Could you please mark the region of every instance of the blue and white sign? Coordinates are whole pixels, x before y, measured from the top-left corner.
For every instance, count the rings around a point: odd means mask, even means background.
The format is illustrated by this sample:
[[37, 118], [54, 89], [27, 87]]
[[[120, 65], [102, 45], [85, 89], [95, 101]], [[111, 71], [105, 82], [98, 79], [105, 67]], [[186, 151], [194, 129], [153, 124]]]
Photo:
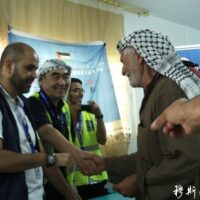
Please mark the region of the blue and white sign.
[[186, 58], [193, 62], [194, 63], [199, 65], [200, 67], [200, 45], [190, 45], [186, 46], [182, 46], [176, 47], [176, 50], [179, 56], [182, 57]]
[[[106, 50], [106, 45], [102, 42], [97, 42], [85, 44], [78, 44], [62, 43], [55, 41], [48, 40], [31, 36], [27, 34], [23, 34], [12, 30], [9, 34], [9, 43], [20, 41], [28, 44], [32, 46], [37, 52], [40, 58], [40, 64], [42, 64], [45, 60], [53, 58], [59, 58], [63, 60], [72, 67], [72, 77], [75, 77], [81, 79], [83, 83], [83, 87], [85, 91], [83, 103], [87, 103], [88, 100], [93, 100], [97, 102], [101, 109], [105, 117], [105, 122], [109, 122], [119, 120], [119, 113], [110, 72], [108, 65]], [[35, 90], [39, 86], [33, 85], [31, 91]]]

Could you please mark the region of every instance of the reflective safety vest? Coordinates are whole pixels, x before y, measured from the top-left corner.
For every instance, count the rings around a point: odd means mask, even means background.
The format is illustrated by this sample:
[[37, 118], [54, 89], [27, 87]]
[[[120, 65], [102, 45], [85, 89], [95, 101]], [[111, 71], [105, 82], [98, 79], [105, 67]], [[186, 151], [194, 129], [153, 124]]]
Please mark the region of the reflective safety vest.
[[[63, 102], [64, 104], [61, 110], [65, 115], [65, 117], [67, 121], [67, 126], [69, 135], [69, 139], [68, 140], [70, 143], [83, 150], [92, 152], [96, 154], [97, 155], [102, 156], [101, 152], [98, 146], [98, 143], [96, 137], [96, 132], [97, 130], [95, 117], [93, 114], [82, 111], [82, 128], [81, 133], [83, 140], [83, 146], [82, 144], [81, 146], [76, 133], [75, 139], [74, 143], [72, 139], [71, 128], [71, 116], [69, 106], [64, 100]], [[100, 182], [108, 179], [107, 172], [105, 171], [98, 175], [91, 176], [87, 176], [83, 175], [80, 171], [77, 171], [69, 173], [68, 172], [67, 179], [72, 186], [88, 185], [90, 183]], [[31, 95], [34, 97], [39, 100], [42, 100], [40, 99], [40, 95], [38, 92]], [[45, 143], [45, 147], [47, 151], [52, 150], [52, 146]], [[52, 121], [49, 113], [47, 109], [46, 110], [46, 114], [48, 117], [51, 123], [52, 123]]]
[[[92, 152], [98, 156], [102, 156], [102, 154], [98, 146], [97, 138], [96, 137], [96, 133], [97, 129], [95, 117], [94, 115], [85, 111], [81, 111], [81, 122], [82, 126], [80, 132], [81, 133], [77, 133], [77, 129], [74, 144], [78, 147], [83, 150]], [[73, 186], [77, 186], [86, 185], [103, 181], [108, 179], [108, 176], [106, 171], [104, 171], [100, 174], [99, 175], [87, 176], [80, 172], [75, 169], [75, 171], [68, 174], [67, 178], [69, 183]], [[79, 135], [77, 134], [81, 134], [82, 142], [81, 140], [78, 136]]]
[[[70, 129], [71, 123], [71, 117], [69, 108], [68, 104], [64, 101], [63, 100], [63, 105], [61, 109], [61, 111], [65, 116], [66, 121], [67, 121], [66, 123], [67, 127], [66, 127], [68, 131], [69, 135], [69, 141], [72, 142], [71, 133], [71, 127]], [[41, 95], [37, 92], [32, 95], [32, 96], [39, 100], [41, 100], [40, 96]], [[48, 118], [52, 125], [52, 120], [49, 113], [47, 109], [44, 110], [46, 110], [46, 114]]]
[[[61, 111], [65, 116], [66, 122], [67, 120], [66, 125], [68, 130], [69, 136], [69, 140], [72, 141], [72, 138], [70, 138], [71, 136], [71, 131], [70, 133], [71, 129], [70, 127], [71, 125], [71, 118], [68, 104], [64, 101], [63, 100], [63, 105], [61, 109]], [[44, 141], [42, 141], [43, 145], [44, 146], [46, 151], [49, 153], [53, 153], [54, 151], [54, 149], [52, 145]], [[39, 92], [37, 92], [33, 94], [32, 97], [36, 98], [38, 101], [42, 100], [40, 96]], [[46, 106], [44, 106], [46, 114], [51, 124], [52, 124], [52, 120], [48, 111], [45, 107]], [[48, 181], [45, 177], [44, 182], [45, 185]]]

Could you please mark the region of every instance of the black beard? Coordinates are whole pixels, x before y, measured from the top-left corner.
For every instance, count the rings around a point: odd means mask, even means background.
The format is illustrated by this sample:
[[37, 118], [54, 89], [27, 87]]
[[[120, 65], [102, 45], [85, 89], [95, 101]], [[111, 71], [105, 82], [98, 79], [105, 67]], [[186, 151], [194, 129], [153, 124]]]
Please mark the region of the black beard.
[[32, 79], [29, 78], [25, 79], [21, 79], [16, 69], [14, 72], [14, 73], [10, 79], [10, 82], [13, 87], [17, 93], [18, 94], [26, 93], [29, 92], [30, 88], [31, 87], [26, 88], [25, 86], [28, 81], [29, 83]]

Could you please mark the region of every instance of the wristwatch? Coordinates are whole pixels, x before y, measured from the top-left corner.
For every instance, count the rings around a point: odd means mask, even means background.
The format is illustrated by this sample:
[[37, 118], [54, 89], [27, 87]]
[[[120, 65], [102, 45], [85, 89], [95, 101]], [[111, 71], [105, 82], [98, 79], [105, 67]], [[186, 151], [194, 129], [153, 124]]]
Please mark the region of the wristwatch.
[[56, 161], [56, 157], [55, 154], [47, 154], [46, 159], [46, 167], [50, 167], [54, 165], [55, 165]]

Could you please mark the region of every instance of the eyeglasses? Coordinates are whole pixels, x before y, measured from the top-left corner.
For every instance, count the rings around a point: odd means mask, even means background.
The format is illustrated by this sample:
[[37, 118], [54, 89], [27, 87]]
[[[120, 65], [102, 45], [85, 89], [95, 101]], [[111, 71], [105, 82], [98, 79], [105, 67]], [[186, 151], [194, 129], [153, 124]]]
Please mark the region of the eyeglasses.
[[78, 88], [75, 89], [71, 90], [70, 92], [78, 93], [78, 94], [86, 92], [82, 89]]

